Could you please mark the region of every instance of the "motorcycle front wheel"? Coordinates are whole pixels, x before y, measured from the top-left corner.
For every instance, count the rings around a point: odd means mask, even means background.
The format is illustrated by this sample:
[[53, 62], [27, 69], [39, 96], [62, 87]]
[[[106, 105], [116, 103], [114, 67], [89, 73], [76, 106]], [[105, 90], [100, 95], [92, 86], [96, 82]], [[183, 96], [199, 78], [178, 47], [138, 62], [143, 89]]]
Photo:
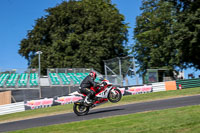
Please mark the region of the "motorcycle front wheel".
[[122, 94], [120, 90], [116, 88], [112, 90], [111, 90], [108, 95], [108, 100], [113, 103], [115, 103], [121, 100]]
[[89, 111], [90, 107], [89, 109], [89, 106], [86, 106], [81, 104], [77, 104], [75, 103], [73, 107], [73, 110], [76, 115], [81, 116], [86, 115]]

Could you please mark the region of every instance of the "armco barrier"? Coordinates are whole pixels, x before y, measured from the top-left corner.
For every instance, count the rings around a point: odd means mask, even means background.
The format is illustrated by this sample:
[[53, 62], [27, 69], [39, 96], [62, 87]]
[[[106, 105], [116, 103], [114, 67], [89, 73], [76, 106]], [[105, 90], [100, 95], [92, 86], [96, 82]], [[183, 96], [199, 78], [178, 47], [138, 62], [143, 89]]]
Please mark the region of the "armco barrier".
[[[35, 100], [30, 100], [18, 103], [9, 104], [0, 106], [0, 115], [8, 114], [17, 112], [21, 112], [26, 110], [42, 108], [51, 107], [51, 106], [67, 104], [73, 103], [73, 102], [78, 100], [78, 98], [70, 96], [63, 96], [59, 97], [60, 96], [52, 98], [47, 98]], [[119, 88], [124, 95], [137, 94], [152, 92], [164, 91], [169, 90], [175, 90], [176, 88], [176, 86], [175, 81], [168, 81], [166, 82], [152, 83], [152, 85], [136, 86], [132, 86], [127, 87]], [[127, 94], [125, 94], [125, 92], [130, 92]]]
[[188, 88], [199, 87], [200, 87], [200, 79], [198, 78], [194, 79], [190, 79], [182, 80], [176, 80], [176, 85], [178, 90], [179, 89], [179, 85], [181, 85], [182, 89]]
[[160, 82], [156, 83], [152, 83], [153, 92], [166, 91], [165, 84], [165, 82]]
[[46, 99], [32, 100], [28, 101], [24, 101], [25, 110], [33, 109], [44, 108], [53, 106], [54, 100], [54, 98], [44, 98]]
[[129, 88], [126, 90], [124, 90], [132, 95], [146, 93], [152, 92], [152, 86], [150, 85], [146, 85], [142, 86], [138, 86], [128, 87]]
[[25, 111], [24, 102], [20, 102], [11, 104], [0, 105], [0, 115], [10, 114], [13, 113]]
[[[32, 100], [26, 101], [24, 102], [25, 110], [31, 110], [36, 109], [49, 107], [59, 105], [69, 104], [74, 103], [74, 102], [79, 100], [83, 98], [82, 97], [72, 96], [60, 96], [62, 97], [47, 98], [36, 100]], [[125, 88], [120, 88], [118, 89], [122, 92], [122, 96], [124, 94], [125, 90]]]

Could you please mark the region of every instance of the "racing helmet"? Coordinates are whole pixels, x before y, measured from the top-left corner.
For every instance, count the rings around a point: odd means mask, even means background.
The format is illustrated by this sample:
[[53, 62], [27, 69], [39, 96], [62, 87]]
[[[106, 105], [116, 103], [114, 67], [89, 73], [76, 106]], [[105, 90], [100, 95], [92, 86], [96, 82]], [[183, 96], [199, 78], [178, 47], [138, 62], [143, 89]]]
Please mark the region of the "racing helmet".
[[94, 80], [95, 80], [97, 76], [96, 72], [91, 71], [89, 74], [90, 76], [94, 78]]

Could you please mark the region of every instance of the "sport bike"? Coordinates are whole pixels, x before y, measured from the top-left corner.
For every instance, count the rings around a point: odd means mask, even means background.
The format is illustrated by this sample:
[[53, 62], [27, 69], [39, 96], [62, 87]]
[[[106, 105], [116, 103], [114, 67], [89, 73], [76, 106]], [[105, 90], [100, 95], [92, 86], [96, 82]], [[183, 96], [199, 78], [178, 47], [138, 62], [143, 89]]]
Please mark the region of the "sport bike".
[[100, 80], [101, 82], [99, 87], [92, 88], [94, 87], [89, 88], [95, 92], [95, 97], [96, 98], [92, 99], [92, 103], [88, 104], [87, 104], [85, 100], [86, 96], [86, 94], [83, 94], [79, 92], [81, 91], [77, 91], [71, 94], [71, 95], [81, 97], [83, 98], [75, 102], [74, 103], [73, 110], [76, 115], [80, 116], [88, 114], [88, 113], [90, 109], [95, 107], [101, 104], [105, 103], [109, 101], [113, 103], [115, 103], [121, 100], [122, 94], [120, 90], [115, 87], [113, 87], [112, 82], [111, 84], [108, 80], [102, 79]]

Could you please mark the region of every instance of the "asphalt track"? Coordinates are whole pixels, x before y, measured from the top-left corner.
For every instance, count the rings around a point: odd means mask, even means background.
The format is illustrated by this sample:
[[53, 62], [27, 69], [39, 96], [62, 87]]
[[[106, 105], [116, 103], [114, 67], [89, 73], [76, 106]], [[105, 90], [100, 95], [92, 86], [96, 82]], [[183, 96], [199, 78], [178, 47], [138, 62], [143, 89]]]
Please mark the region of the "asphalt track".
[[153, 101], [149, 102], [138, 103], [125, 105], [112, 107], [98, 109], [94, 109], [90, 111], [88, 115], [84, 116], [77, 116], [73, 113], [69, 113], [58, 115], [37, 118], [19, 121], [12, 122], [0, 124], [0, 132], [2, 132], [18, 130], [36, 127], [57, 124], [72, 122], [86, 120], [88, 120], [97, 118], [101, 118], [111, 116], [128, 114], [140, 112], [155, 110], [159, 110], [178, 107], [194, 105], [200, 105], [200, 95], [196, 95], [194, 96], [190, 96], [177, 98], [162, 100]]

